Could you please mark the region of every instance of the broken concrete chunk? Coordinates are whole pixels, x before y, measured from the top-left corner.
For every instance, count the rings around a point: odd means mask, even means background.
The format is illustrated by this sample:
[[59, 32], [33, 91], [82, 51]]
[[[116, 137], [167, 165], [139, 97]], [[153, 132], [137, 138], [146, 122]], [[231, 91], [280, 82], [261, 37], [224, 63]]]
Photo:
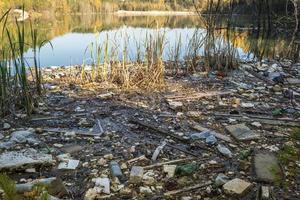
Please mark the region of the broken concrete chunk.
[[164, 165], [163, 167], [163, 171], [166, 173], [168, 178], [170, 178], [174, 177], [177, 165]]
[[78, 166], [79, 164], [79, 160], [69, 160], [61, 162], [58, 166], [58, 169], [75, 170]]
[[252, 184], [241, 179], [237, 178], [233, 179], [234, 180], [229, 181], [223, 185], [224, 192], [230, 195], [233, 195], [242, 196], [251, 188]]
[[52, 155], [43, 153], [40, 153], [35, 150], [31, 148], [27, 149], [26, 149], [19, 151], [13, 151], [4, 153], [0, 155], [0, 170], [10, 168], [8, 169], [13, 169], [22, 167], [26, 165], [27, 166], [42, 165], [51, 164], [55, 161], [52, 159]]
[[7, 149], [12, 148], [17, 143], [23, 143], [34, 144], [38, 144], [41, 142], [35, 137], [37, 136], [33, 133], [29, 131], [16, 131], [11, 134], [11, 138], [7, 141], [2, 143], [0, 143], [0, 148]]
[[137, 184], [141, 182], [142, 182], [143, 178], [143, 175], [144, 171], [143, 167], [137, 166], [133, 166], [130, 173], [130, 180], [128, 180], [132, 183]]
[[110, 179], [108, 178], [97, 178], [95, 182], [95, 184], [96, 186], [101, 188], [103, 189], [103, 193], [108, 194], [110, 194]]
[[282, 171], [279, 164], [277, 159], [275, 155], [272, 153], [266, 152], [268, 153], [259, 153], [255, 154], [254, 159], [255, 172], [258, 180], [260, 181], [267, 182], [273, 182], [277, 180], [281, 180], [282, 178]]
[[261, 189], [261, 199], [264, 200], [269, 200], [270, 198], [270, 194], [269, 187], [267, 186], [262, 186]]
[[259, 135], [256, 134], [244, 124], [239, 124], [235, 125], [232, 125], [226, 126], [227, 131], [236, 139], [239, 141], [245, 141], [254, 140], [259, 138]]

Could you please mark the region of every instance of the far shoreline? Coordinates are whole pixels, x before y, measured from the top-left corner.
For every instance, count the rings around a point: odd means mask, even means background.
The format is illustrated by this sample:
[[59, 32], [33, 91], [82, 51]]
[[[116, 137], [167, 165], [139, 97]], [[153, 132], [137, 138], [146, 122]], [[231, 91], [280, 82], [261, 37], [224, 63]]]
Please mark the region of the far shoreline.
[[199, 14], [197, 12], [185, 11], [162, 11], [158, 10], [144, 11], [131, 11], [123, 10], [119, 10], [115, 12], [114, 11], [114, 15], [121, 16], [119, 17], [126, 16], [195, 16]]

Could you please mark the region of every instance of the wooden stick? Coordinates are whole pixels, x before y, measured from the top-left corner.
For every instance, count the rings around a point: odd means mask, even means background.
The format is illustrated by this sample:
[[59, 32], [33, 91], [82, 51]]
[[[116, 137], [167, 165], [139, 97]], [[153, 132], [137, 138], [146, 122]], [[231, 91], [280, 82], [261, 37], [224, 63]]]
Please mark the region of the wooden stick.
[[154, 168], [159, 167], [160, 167], [164, 165], [169, 165], [173, 164], [180, 163], [192, 160], [195, 160], [191, 158], [184, 158], [186, 159], [181, 159], [169, 161], [167, 162], [159, 163], [143, 167], [145, 171], [146, 170]]
[[173, 148], [177, 150], [187, 154], [190, 155], [195, 156], [193, 157], [198, 157], [200, 156], [191, 152], [181, 148], [167, 143], [166, 145], [171, 148]]
[[203, 183], [199, 184], [189, 187], [183, 188], [184, 189], [175, 190], [164, 193], [164, 196], [170, 196], [175, 195], [181, 193], [187, 192], [189, 191], [198, 189], [212, 185], [212, 181], [208, 181], [207, 183]]
[[130, 117], [129, 122], [134, 123], [147, 128], [157, 132], [163, 135], [172, 137], [184, 143], [189, 143], [189, 141], [188, 140], [171, 133], [164, 129], [160, 128], [159, 127], [159, 126], [154, 124], [148, 123], [138, 120], [134, 119], [135, 118], [131, 118]]

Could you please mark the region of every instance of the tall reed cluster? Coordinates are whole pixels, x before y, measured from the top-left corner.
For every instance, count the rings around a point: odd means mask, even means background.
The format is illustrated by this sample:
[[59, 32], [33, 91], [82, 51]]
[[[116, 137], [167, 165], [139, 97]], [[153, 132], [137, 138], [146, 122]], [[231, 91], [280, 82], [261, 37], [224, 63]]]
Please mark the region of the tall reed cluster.
[[122, 45], [113, 40], [107, 35], [104, 40], [91, 43], [86, 49], [85, 54], [88, 59], [84, 60], [83, 65], [78, 68], [72, 68], [72, 72], [68, 77], [68, 81], [85, 83], [96, 82], [100, 83], [105, 82], [115, 85], [125, 90], [134, 88], [155, 89], [162, 87], [164, 85], [165, 71], [165, 65], [163, 59], [163, 54], [165, 46], [165, 34], [158, 30], [153, 34], [147, 34], [145, 41], [140, 42], [136, 42], [136, 47], [135, 58], [131, 58], [129, 54], [130, 53], [129, 44], [129, 39], [125, 32], [123, 36]]
[[[25, 111], [28, 116], [33, 112], [35, 97], [42, 94], [42, 80], [41, 71], [39, 67], [39, 63], [37, 58], [38, 54], [38, 31], [31, 26], [30, 35], [31, 33], [31, 41], [25, 41], [25, 36], [26, 32], [24, 23], [16, 21], [12, 24], [17, 27], [17, 34], [12, 34], [8, 25], [7, 24], [9, 17], [10, 9], [0, 18], [1, 35], [0, 36], [0, 106], [0, 115], [2, 116], [14, 113], [20, 109]], [[34, 68], [30, 68], [27, 66], [27, 62], [24, 56], [26, 45], [32, 45], [34, 54]], [[31, 74], [32, 79], [30, 82], [27, 76]]]

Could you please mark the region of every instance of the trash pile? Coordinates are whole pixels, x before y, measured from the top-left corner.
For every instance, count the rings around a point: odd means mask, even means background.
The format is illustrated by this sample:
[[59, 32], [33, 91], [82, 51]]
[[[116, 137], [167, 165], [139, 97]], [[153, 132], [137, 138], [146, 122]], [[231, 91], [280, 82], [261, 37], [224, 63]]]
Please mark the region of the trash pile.
[[300, 195], [300, 132], [300, 108], [299, 104], [300, 84], [300, 63], [294, 64], [286, 60], [281, 62], [277, 61], [263, 61], [259, 63], [245, 63], [237, 70], [233, 71], [225, 77], [216, 76], [217, 72], [212, 72], [204, 77], [203, 73], [178, 78], [166, 77], [166, 87], [164, 91], [138, 91], [124, 92], [114, 89], [107, 91], [100, 86], [88, 87], [86, 85], [62, 84], [57, 81], [61, 76], [55, 74], [56, 69], [48, 70], [47, 94], [32, 117], [27, 119], [22, 112], [0, 120], [0, 170], [16, 181], [16, 187], [19, 194], [24, 195], [32, 190], [35, 184], [45, 184], [52, 199], [83, 199], [87, 200], [102, 199], [229, 199], [297, 199]]

